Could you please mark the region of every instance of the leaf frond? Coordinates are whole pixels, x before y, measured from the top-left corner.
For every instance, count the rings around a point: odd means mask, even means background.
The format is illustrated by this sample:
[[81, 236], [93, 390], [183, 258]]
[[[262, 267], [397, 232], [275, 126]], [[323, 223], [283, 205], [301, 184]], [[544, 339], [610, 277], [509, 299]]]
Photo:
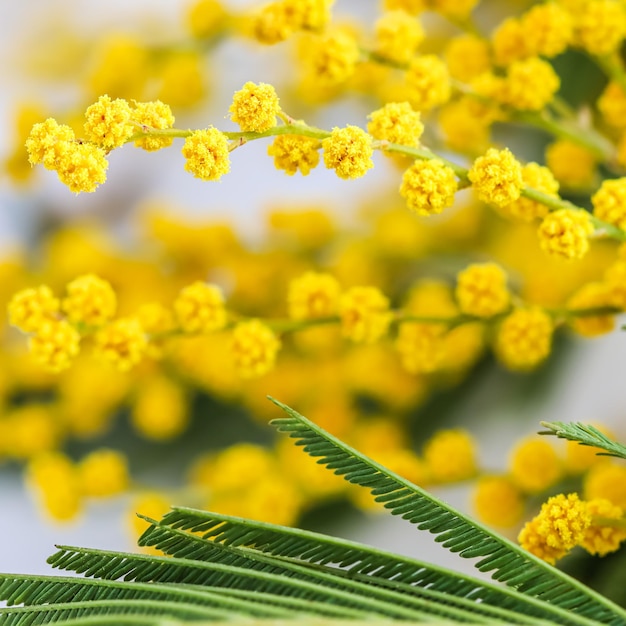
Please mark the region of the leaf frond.
[[597, 452], [598, 456], [609, 456], [626, 459], [626, 446], [614, 441], [609, 437], [591, 425], [578, 422], [564, 423], [566, 422], [541, 422], [541, 425], [548, 430], [539, 432], [539, 434], [552, 435], [556, 435], [557, 437], [578, 443], [584, 446], [595, 447], [604, 450], [604, 452]]
[[310, 456], [319, 458], [319, 462], [349, 482], [366, 487], [393, 515], [399, 515], [422, 530], [430, 531], [443, 546], [465, 558], [481, 558], [475, 566], [481, 571], [490, 572], [493, 578], [530, 595], [587, 618], [610, 624], [625, 624], [626, 612], [612, 602], [534, 556], [512, 542], [497, 535], [481, 524], [456, 511], [424, 490], [363, 455], [334, 437], [289, 407], [270, 397], [274, 403], [285, 411], [288, 417], [276, 419], [271, 422], [278, 430], [296, 440]]

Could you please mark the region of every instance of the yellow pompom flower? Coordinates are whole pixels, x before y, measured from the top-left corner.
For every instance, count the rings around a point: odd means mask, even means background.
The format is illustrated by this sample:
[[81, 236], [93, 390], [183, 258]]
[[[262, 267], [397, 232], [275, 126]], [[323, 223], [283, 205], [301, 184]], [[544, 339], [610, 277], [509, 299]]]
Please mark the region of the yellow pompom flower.
[[63, 125], [59, 125], [54, 118], [49, 118], [43, 122], [38, 123], [34, 125], [25, 143], [28, 154], [28, 159], [32, 166], [41, 162], [46, 169], [54, 170], [57, 169], [57, 163], [60, 155], [69, 149], [70, 144], [74, 142], [75, 138], [74, 132], [69, 126]]
[[210, 333], [221, 329], [226, 325], [227, 317], [223, 295], [219, 287], [201, 281], [197, 281], [182, 289], [174, 302], [173, 307], [180, 328], [187, 333]]
[[[522, 179], [525, 186], [544, 193], [554, 197], [558, 197], [559, 184], [549, 169], [534, 162], [530, 162], [522, 167]], [[525, 197], [521, 196], [515, 201], [501, 209], [512, 216], [525, 221], [530, 222], [539, 217], [544, 217], [548, 212], [548, 208], [543, 204]]]
[[600, 96], [597, 101], [597, 107], [607, 123], [615, 128], [622, 129], [626, 128], [626, 94], [620, 84], [614, 81], [610, 81]]
[[300, 135], [280, 135], [275, 138], [273, 143], [267, 148], [268, 155], [274, 157], [274, 164], [276, 168], [291, 176], [299, 170], [303, 176], [307, 176], [319, 163], [319, 154], [318, 150], [320, 146], [319, 140]]
[[296, 320], [312, 319], [332, 316], [337, 314], [338, 305], [341, 288], [336, 278], [330, 274], [313, 272], [308, 272], [290, 282], [287, 299], [290, 318]]
[[197, 0], [187, 9], [186, 16], [186, 23], [189, 30], [193, 37], [197, 39], [208, 39], [218, 34], [223, 26], [226, 15], [225, 7], [217, 0]]
[[501, 267], [494, 263], [471, 264], [457, 275], [456, 297], [462, 313], [478, 317], [488, 318], [503, 312], [509, 307], [510, 297], [507, 287], [507, 275]]
[[490, 148], [485, 155], [476, 159], [468, 173], [468, 177], [480, 200], [500, 207], [508, 205], [517, 200], [523, 187], [522, 166], [508, 149], [498, 150], [494, 148]]
[[66, 313], [68, 320], [74, 324], [84, 324], [88, 326], [100, 326], [114, 318], [117, 306], [117, 300], [116, 295], [110, 283], [92, 274], [88, 274], [77, 278], [69, 283], [66, 288], [67, 295], [62, 302], [62, 309]]
[[575, 17], [575, 29], [576, 43], [591, 54], [600, 56], [610, 54], [618, 50], [626, 34], [626, 12], [622, 4], [613, 0], [590, 0], [583, 5], [580, 12]]
[[274, 366], [277, 354], [281, 346], [281, 342], [272, 330], [272, 329], [258, 320], [255, 319], [240, 323], [233, 329], [231, 350], [236, 370], [242, 378], [254, 378], [262, 376], [271, 370]]
[[550, 353], [553, 329], [553, 323], [549, 315], [539, 308], [522, 308], [514, 311], [503, 320], [497, 332], [495, 347], [496, 354], [502, 363], [508, 368], [515, 370], [528, 370], [532, 369], [542, 362]]
[[239, 125], [243, 132], [263, 132], [276, 125], [276, 117], [280, 112], [279, 99], [273, 86], [265, 83], [256, 84], [248, 81], [243, 88], [235, 93], [229, 110], [232, 120]]
[[145, 333], [138, 320], [131, 318], [122, 318], [111, 323], [99, 330], [95, 337], [95, 352], [99, 357], [115, 366], [119, 371], [127, 371], [140, 362], [148, 347], [148, 343]]
[[229, 146], [226, 136], [220, 131], [212, 126], [204, 130], [195, 131], [186, 139], [182, 149], [182, 153], [186, 160], [185, 169], [201, 180], [210, 181], [218, 180], [230, 171]]
[[36, 330], [36, 334], [29, 338], [29, 349], [34, 358], [49, 371], [56, 373], [68, 368], [79, 352], [80, 334], [65, 320], [51, 320], [42, 321]]
[[566, 496], [562, 494], [549, 498], [542, 506], [540, 513], [522, 529], [518, 539], [523, 548], [552, 564], [577, 545], [583, 541], [585, 534], [591, 523], [591, 516], [585, 503], [580, 500], [577, 494], [573, 493]]
[[[612, 291], [610, 285], [599, 282], [593, 282], [585, 284], [572, 295], [567, 302], [567, 310], [574, 312], [579, 309], [585, 309], [609, 306], [612, 304]], [[613, 315], [586, 315], [573, 317], [568, 322], [576, 332], [585, 337], [594, 337], [611, 332], [615, 326], [615, 320]]]
[[101, 184], [105, 182], [108, 165], [105, 150], [95, 145], [87, 143], [69, 142], [64, 145], [63, 149], [58, 151], [55, 167], [59, 180], [75, 193], [87, 192], [91, 193]]
[[85, 113], [85, 121], [84, 126], [85, 138], [108, 151], [123, 145], [133, 132], [134, 126], [132, 119], [132, 110], [130, 105], [125, 99], [117, 99], [113, 100], [107, 95], [103, 95], [93, 104], [88, 107]]
[[383, 57], [397, 63], [407, 63], [415, 53], [418, 47], [424, 38], [424, 31], [419, 21], [408, 13], [401, 10], [385, 12], [375, 23], [375, 52]]
[[413, 109], [408, 102], [392, 102], [373, 112], [368, 116], [370, 120], [367, 126], [368, 132], [376, 139], [406, 146], [417, 147], [424, 128], [421, 119], [421, 114]]
[[25, 333], [31, 333], [36, 332], [45, 320], [54, 320], [59, 311], [60, 305], [59, 301], [48, 286], [43, 285], [36, 288], [29, 288], [21, 291], [14, 295], [8, 306], [9, 320], [11, 325], [15, 326]]
[[74, 519], [81, 512], [81, 499], [76, 469], [69, 458], [60, 452], [51, 452], [36, 456], [27, 466], [27, 478], [30, 485], [35, 491], [45, 511], [53, 520], [64, 522]]
[[389, 310], [389, 300], [375, 287], [364, 286], [362, 287], [353, 287], [345, 292], [339, 300], [339, 315], [341, 319], [342, 334], [355, 342], [362, 343], [373, 343], [386, 334], [393, 315]]
[[522, 494], [508, 476], [482, 476], [477, 482], [472, 497], [474, 510], [479, 520], [489, 525], [504, 528], [509, 528], [516, 525], [521, 519], [524, 511], [524, 499]]
[[463, 154], [475, 155], [484, 152], [489, 144], [490, 130], [491, 125], [495, 120], [495, 109], [471, 97], [462, 97], [448, 103], [441, 108], [438, 115], [439, 126], [446, 145], [452, 149]]
[[427, 111], [437, 106], [444, 104], [450, 99], [451, 91], [450, 75], [446, 63], [434, 55], [423, 55], [413, 59], [410, 63], [405, 76], [405, 80], [408, 98], [414, 108], [420, 111]]
[[206, 79], [205, 58], [200, 48], [170, 52], [165, 58], [159, 73], [160, 86], [157, 94], [158, 98], [176, 107], [192, 107], [200, 103], [205, 98], [207, 91]]
[[443, 365], [446, 354], [446, 327], [442, 324], [411, 323], [405, 322], [400, 325], [395, 345], [399, 353], [403, 367], [412, 374], [422, 373], [426, 374], [434, 372]]
[[371, 136], [358, 127], [350, 125], [344, 128], [334, 128], [330, 136], [322, 141], [324, 164], [329, 169], [334, 169], [337, 175], [343, 179], [354, 179], [362, 176], [373, 167], [372, 156], [373, 152]]
[[[608, 500], [600, 498], [596, 498], [586, 502], [587, 510], [592, 519], [590, 526], [586, 530], [580, 544], [586, 551], [593, 555], [604, 556], [619, 549], [622, 542], [626, 540], [626, 529], [618, 523], [613, 527], [609, 520], [621, 521], [623, 517], [623, 511], [621, 507], [615, 505]], [[597, 518], [602, 519], [601, 523], [597, 523]]]
[[308, 49], [307, 47], [305, 61], [311, 78], [321, 87], [330, 87], [338, 85], [348, 80], [354, 73], [360, 54], [358, 43], [352, 33], [345, 30], [335, 30], [310, 39]]
[[598, 463], [591, 468], [585, 477], [584, 482], [584, 496], [586, 500], [592, 500], [598, 498], [607, 499], [613, 504], [618, 506], [626, 511], [626, 467], [614, 462], [606, 461], [601, 463]]
[[573, 39], [573, 19], [567, 9], [557, 2], [549, 1], [532, 7], [522, 16], [521, 23], [526, 38], [525, 45], [531, 55], [538, 55], [548, 57], [553, 57], [564, 52]]
[[561, 209], [548, 214], [543, 220], [538, 230], [539, 244], [545, 252], [568, 259], [580, 259], [586, 254], [589, 248], [589, 242], [588, 237], [593, 233], [594, 228], [589, 215], [586, 211], [574, 209]]
[[[594, 155], [587, 149], [568, 140], [557, 140], [546, 148], [545, 157], [547, 166], [557, 180], [564, 185], [572, 188], [589, 186], [594, 178], [596, 164]], [[624, 114], [626, 120], [626, 108]]]
[[[159, 100], [148, 102], [135, 102], [132, 116], [133, 120], [143, 131], [156, 130], [164, 130], [172, 127], [175, 121], [175, 118], [170, 107]], [[148, 136], [134, 140], [134, 145], [147, 151], [155, 151], [171, 145], [173, 141], [173, 137], [155, 136]]]
[[290, 11], [288, 5], [284, 2], [276, 1], [265, 5], [259, 8], [251, 17], [251, 21], [249, 25], [249, 35], [258, 42], [265, 45], [273, 45], [286, 40], [293, 34], [296, 29], [296, 24]]
[[510, 17], [503, 20], [491, 35], [491, 40], [495, 64], [501, 66], [507, 66], [512, 63], [530, 56], [528, 33], [526, 31], [525, 27], [518, 18]]
[[484, 39], [472, 34], [465, 34], [451, 38], [445, 50], [445, 58], [451, 77], [465, 82], [469, 82], [478, 76], [489, 70], [491, 66], [490, 53], [488, 44]]
[[458, 186], [455, 173], [450, 167], [438, 159], [416, 160], [413, 165], [404, 172], [399, 190], [400, 194], [407, 202], [408, 208], [419, 215], [431, 215], [441, 213], [444, 209], [453, 205], [456, 191]]
[[173, 438], [181, 434], [187, 425], [189, 417], [184, 393], [180, 386], [166, 376], [157, 374], [151, 376], [137, 388], [131, 410], [131, 422], [136, 431], [148, 439], [159, 441], [165, 441]]
[[151, 335], [157, 335], [167, 333], [171, 331], [175, 328], [175, 322], [173, 312], [168, 308], [158, 302], [148, 302], [143, 304], [137, 309], [136, 316], [145, 332]]
[[529, 58], [513, 62], [508, 66], [506, 75], [502, 84], [502, 89], [496, 96], [499, 101], [515, 109], [523, 111], [541, 111], [553, 98], [560, 86], [560, 79], [549, 63], [537, 57]]
[[439, 483], [459, 481], [468, 479], [474, 476], [477, 470], [476, 463], [476, 445], [472, 437], [467, 431], [460, 429], [439, 430], [430, 440], [425, 443], [423, 454], [429, 476], [432, 481]]
[[76, 468], [81, 492], [84, 496], [93, 497], [105, 497], [119, 494], [126, 490], [129, 484], [127, 461], [124, 455], [119, 452], [109, 449], [98, 449], [90, 453], [79, 462]]
[[0, 454], [9, 458], [21, 460], [25, 460], [53, 450], [59, 445], [60, 435], [60, 420], [54, 404], [30, 403], [10, 409], [5, 409], [0, 423]]
[[509, 457], [509, 467], [511, 479], [518, 488], [527, 493], [533, 494], [542, 492], [558, 482], [562, 475], [562, 464], [554, 447], [544, 439], [533, 436], [521, 440], [513, 448]]
[[618, 178], [604, 180], [600, 188], [591, 198], [594, 214], [597, 218], [614, 225], [623, 230], [626, 229], [626, 178]]
[[321, 30], [331, 21], [331, 7], [335, 0], [281, 0], [292, 15], [295, 23], [299, 29], [306, 30]]

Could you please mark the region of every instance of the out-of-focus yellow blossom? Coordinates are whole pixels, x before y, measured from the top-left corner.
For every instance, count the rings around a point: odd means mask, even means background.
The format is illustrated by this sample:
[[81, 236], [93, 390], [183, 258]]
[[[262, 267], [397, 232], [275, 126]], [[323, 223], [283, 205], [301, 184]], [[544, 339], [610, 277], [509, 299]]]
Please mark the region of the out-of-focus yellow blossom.
[[466, 20], [469, 16], [479, 0], [429, 0], [429, 4], [431, 9], [453, 20]]
[[186, 160], [185, 169], [201, 180], [210, 181], [218, 180], [230, 171], [229, 146], [226, 136], [220, 131], [213, 127], [193, 132], [191, 136], [187, 137], [181, 152]]
[[232, 332], [232, 355], [236, 370], [242, 378], [254, 378], [262, 376], [271, 370], [274, 366], [277, 354], [281, 346], [281, 342], [269, 327], [257, 319], [239, 323]]
[[110, 449], [98, 449], [91, 452], [80, 461], [76, 467], [80, 491], [84, 496], [101, 497], [113, 496], [122, 493], [127, 489], [129, 482], [127, 460], [120, 452]]
[[249, 31], [250, 36], [260, 43], [266, 45], [273, 45], [286, 40], [293, 34], [296, 27], [295, 22], [287, 4], [279, 1], [269, 3], [259, 8], [250, 18]]
[[626, 94], [620, 84], [614, 81], [610, 81], [600, 96], [597, 101], [597, 106], [605, 121], [610, 125], [620, 129], [626, 128]]
[[373, 112], [369, 116], [370, 121], [367, 126], [368, 132], [376, 139], [406, 146], [417, 147], [424, 129], [419, 111], [414, 111], [408, 102], [392, 102]]
[[308, 30], [321, 30], [330, 22], [331, 16], [331, 9], [335, 0], [282, 0], [294, 17], [294, 21], [299, 29]]
[[336, 233], [336, 227], [332, 216], [326, 211], [316, 206], [309, 209], [287, 210], [274, 209], [268, 214], [267, 223], [273, 234], [278, 234], [287, 241], [282, 241], [283, 246], [287, 243], [292, 243], [299, 249], [309, 250], [320, 248], [329, 242]]
[[549, 498], [542, 506], [540, 513], [522, 529], [518, 539], [522, 547], [537, 556], [552, 564], [585, 539], [585, 534], [591, 523], [591, 515], [588, 510], [585, 502], [580, 501], [578, 495], [574, 493], [566, 496], [562, 494]]
[[386, 334], [393, 315], [389, 310], [389, 301], [380, 290], [374, 287], [352, 287], [341, 295], [339, 302], [339, 315], [341, 319], [342, 334], [357, 343], [372, 343], [378, 340]]
[[187, 27], [192, 36], [198, 39], [208, 39], [218, 34], [224, 26], [225, 19], [227, 15], [225, 8], [219, 0], [196, 0], [187, 10], [185, 15]]
[[[147, 102], [136, 102], [133, 112], [133, 120], [143, 130], [164, 130], [172, 127], [175, 121], [175, 118], [171, 110], [170, 106], [158, 100]], [[134, 145], [147, 151], [155, 151], [171, 145], [173, 141], [173, 137], [157, 136], [146, 136], [148, 137], [139, 138], [134, 141]]]
[[[597, 455], [603, 450], [595, 447], [581, 445], [573, 441], [565, 441], [565, 457], [564, 462], [567, 472], [571, 474], [582, 474], [597, 464], [602, 463], [606, 461], [606, 457]], [[595, 427], [609, 437], [614, 436], [603, 426], [594, 424]]]
[[443, 358], [441, 362], [441, 369], [455, 373], [462, 373], [474, 365], [484, 352], [485, 348], [486, 329], [484, 324], [479, 323], [468, 323], [453, 327], [444, 335], [443, 352]]
[[287, 299], [290, 318], [297, 320], [311, 319], [331, 316], [337, 313], [339, 298], [341, 289], [339, 283], [331, 274], [312, 272], [308, 272], [290, 282]]
[[593, 466], [586, 475], [584, 479], [584, 496], [586, 500], [590, 500], [601, 498], [608, 500], [613, 504], [619, 506], [622, 510], [626, 509], [626, 466], [610, 461], [604, 461]]
[[497, 99], [504, 104], [521, 111], [538, 111], [544, 108], [552, 99], [560, 86], [560, 79], [549, 63], [537, 57], [530, 58], [513, 62], [508, 66], [506, 76], [502, 84], [502, 89]]
[[532, 494], [543, 492], [558, 482], [562, 475], [562, 463], [554, 447], [544, 439], [531, 436], [518, 441], [509, 455], [509, 468], [511, 478], [515, 485], [524, 492]]
[[445, 58], [451, 77], [465, 82], [469, 82], [481, 74], [489, 70], [491, 66], [490, 53], [488, 43], [483, 39], [473, 34], [465, 34], [454, 37], [450, 40], [445, 49]]
[[439, 430], [424, 446], [423, 454], [429, 476], [435, 482], [441, 483], [465, 480], [474, 476], [477, 470], [476, 461], [476, 443], [467, 431], [460, 429]]
[[115, 34], [101, 41], [96, 52], [97, 56], [93, 61], [93, 66], [87, 79], [87, 83], [90, 94], [96, 97], [105, 93], [114, 98], [121, 98], [142, 100], [144, 94], [144, 90], [149, 74], [149, 52], [138, 40], [131, 36]]
[[263, 132], [276, 125], [276, 117], [280, 112], [279, 98], [273, 86], [265, 83], [256, 84], [248, 81], [242, 88], [234, 94], [232, 103], [229, 109], [233, 122], [237, 123], [243, 132]]
[[500, 206], [505, 206], [518, 199], [523, 186], [522, 169], [521, 165], [508, 149], [500, 150], [491, 147], [485, 155], [476, 159], [468, 172], [468, 176], [480, 200]]
[[346, 29], [335, 29], [320, 35], [310, 37], [307, 41], [306, 55], [303, 60], [309, 75], [319, 87], [331, 87], [347, 81], [354, 73], [360, 55], [358, 43], [353, 33]]
[[[587, 149], [568, 140], [557, 140], [546, 148], [545, 157], [547, 166], [557, 180], [563, 185], [575, 188], [590, 185], [594, 179], [596, 162], [593, 154]], [[626, 115], [626, 106], [623, 113]]]
[[603, 282], [607, 287], [609, 291], [609, 301], [611, 305], [622, 308], [626, 308], [626, 262], [620, 259], [616, 261], [607, 268], [605, 273]]
[[51, 289], [47, 285], [42, 285], [36, 288], [29, 288], [21, 291], [14, 295], [8, 306], [9, 318], [11, 324], [26, 333], [30, 333], [37, 332], [42, 325], [44, 321], [54, 320], [60, 308], [59, 299], [55, 297]]
[[362, 176], [373, 167], [372, 156], [373, 152], [372, 143], [372, 137], [360, 128], [350, 125], [344, 128], [334, 128], [330, 136], [322, 141], [324, 164], [329, 169], [334, 169], [337, 175], [343, 179], [354, 179]]
[[145, 353], [148, 346], [148, 342], [143, 329], [136, 318], [121, 318], [101, 328], [96, 335], [94, 349], [97, 356], [110, 363], [121, 371], [127, 371], [140, 362]]
[[529, 55], [538, 55], [548, 57], [553, 57], [564, 52], [572, 41], [574, 21], [567, 9], [557, 2], [548, 1], [531, 7], [522, 17], [521, 26], [525, 36], [525, 45]]
[[408, 13], [401, 10], [385, 12], [375, 23], [375, 52], [383, 57], [397, 63], [407, 63], [415, 53], [418, 47], [424, 38], [424, 31], [419, 21]]
[[136, 313], [136, 317], [144, 330], [150, 335], [158, 335], [170, 332], [175, 328], [175, 321], [173, 312], [169, 308], [158, 302], [146, 302], [140, 306]]
[[219, 287], [201, 281], [197, 281], [182, 289], [173, 304], [174, 311], [180, 328], [187, 333], [208, 333], [222, 329], [227, 321], [227, 315], [224, 303], [224, 297]]
[[506, 284], [507, 276], [503, 269], [495, 263], [484, 263], [482, 264], [472, 264], [458, 274], [456, 292], [456, 297], [462, 313], [474, 316], [488, 318], [503, 312], [509, 307], [510, 297]]
[[[623, 512], [622, 508], [613, 504], [608, 500], [600, 498], [590, 500], [586, 504], [588, 513], [591, 515], [592, 519], [590, 526], [586, 529], [584, 537], [579, 543], [586, 551], [593, 555], [604, 556], [619, 549], [623, 541], [626, 540], [626, 529], [622, 526], [618, 524], [611, 526], [608, 520], [614, 520], [618, 521], [623, 519]], [[601, 518], [602, 524], [594, 523], [597, 518]]]
[[[612, 292], [610, 286], [600, 282], [592, 282], [584, 285], [571, 296], [567, 302], [567, 307], [569, 311], [599, 307], [610, 306]], [[581, 316], [573, 317], [569, 322], [572, 328], [581, 335], [587, 337], [595, 337], [612, 331], [615, 326], [615, 320], [613, 315], [598, 315], [588, 316]]]
[[590, 0], [583, 5], [580, 12], [574, 15], [575, 33], [575, 40], [577, 44], [593, 55], [607, 55], [618, 50], [626, 34], [626, 12], [622, 4], [613, 0]]
[[69, 321], [75, 324], [84, 324], [88, 326], [100, 326], [108, 322], [114, 317], [117, 307], [117, 297], [110, 283], [92, 274], [87, 274], [72, 281], [66, 286], [67, 295], [62, 301], [61, 305]]
[[503, 320], [498, 329], [494, 347], [496, 354], [502, 363], [508, 368], [522, 371], [532, 369], [538, 365], [550, 354], [553, 330], [553, 321], [541, 308], [517, 308]]
[[30, 462], [27, 468], [27, 479], [31, 486], [35, 490], [44, 510], [53, 520], [64, 522], [74, 519], [81, 512], [81, 501], [78, 477], [75, 467], [67, 456], [59, 452], [50, 452], [45, 454], [39, 455]]
[[524, 510], [524, 496], [508, 476], [489, 475], [481, 477], [477, 482], [472, 497], [473, 507], [479, 519], [488, 525], [505, 528], [513, 527], [521, 520]]
[[13, 182], [20, 184], [27, 182], [31, 178], [33, 170], [30, 166], [28, 155], [24, 150], [24, 146], [29, 136], [34, 125], [40, 120], [45, 118], [45, 114], [39, 104], [25, 102], [18, 105], [14, 118], [13, 129], [14, 127], [15, 138], [12, 148], [4, 161], [0, 163]]
[[451, 94], [450, 76], [447, 65], [437, 56], [431, 54], [417, 57], [410, 62], [405, 77], [408, 98], [413, 108], [421, 112], [426, 111], [446, 103], [449, 99]]
[[173, 107], [192, 107], [200, 103], [205, 97], [208, 90], [204, 56], [200, 51], [188, 50], [168, 54], [159, 73], [161, 84], [157, 94], [159, 99], [167, 102]]
[[600, 188], [591, 198], [594, 215], [600, 219], [614, 225], [623, 230], [626, 229], [626, 178], [618, 178], [604, 180]]
[[[549, 169], [534, 162], [530, 162], [522, 167], [522, 177], [524, 185], [533, 189], [547, 194], [554, 197], [558, 197], [559, 184]], [[546, 205], [525, 197], [519, 197], [516, 201], [502, 208], [504, 212], [522, 220], [530, 222], [540, 217], [544, 217], [548, 213], [548, 209]]]
[[9, 410], [0, 419], [0, 451], [2, 455], [14, 459], [23, 460], [35, 457], [40, 454], [54, 450], [60, 440], [60, 426], [57, 412], [55, 406], [37, 403], [26, 405]]
[[170, 510], [170, 503], [169, 498], [164, 495], [157, 492], [144, 492], [134, 497], [129, 506], [129, 525], [134, 537], [139, 537], [148, 527], [148, 522], [138, 516], [137, 513], [144, 515], [152, 519], [158, 520]]
[[530, 55], [530, 41], [524, 25], [520, 19], [512, 17], [508, 17], [501, 22], [491, 36], [491, 39], [495, 63], [500, 66], [507, 66], [513, 62], [526, 58]]
[[30, 352], [37, 361], [49, 371], [57, 373], [62, 371], [70, 366], [74, 358], [79, 352], [80, 335], [66, 320], [46, 320], [40, 324], [37, 330], [37, 334], [30, 337], [28, 343]]
[[392, 258], [413, 259], [420, 257], [425, 253], [429, 240], [429, 234], [411, 212], [407, 211], [403, 207], [384, 212], [375, 218], [374, 225], [374, 236], [377, 247], [387, 256]]
[[299, 135], [280, 135], [275, 138], [273, 143], [268, 146], [268, 155], [274, 157], [274, 164], [276, 168], [291, 176], [299, 170], [303, 176], [307, 176], [319, 163], [319, 151], [320, 144], [319, 140]]
[[593, 233], [594, 228], [589, 215], [586, 211], [574, 209], [560, 209], [546, 215], [537, 231], [541, 247], [545, 252], [568, 259], [580, 259], [589, 251], [589, 242], [588, 237]]
[[412, 166], [404, 172], [400, 189], [400, 195], [406, 199], [408, 208], [419, 215], [431, 215], [440, 213], [446, 208], [452, 206], [458, 186], [455, 173], [450, 167], [438, 159], [428, 159], [426, 160], [416, 160]]
[[447, 145], [453, 150], [474, 156], [483, 153], [487, 148], [489, 141], [491, 125], [495, 118], [495, 109], [473, 97], [463, 97], [449, 102], [440, 109], [438, 117], [439, 125]]
[[186, 404], [186, 397], [180, 385], [163, 375], [156, 374], [151, 376], [139, 386], [135, 394], [132, 406], [131, 418], [133, 426], [139, 433], [147, 438], [159, 441], [163, 441], [176, 437], [184, 431], [189, 421], [189, 415]]
[[386, 10], [403, 10], [413, 15], [415, 15], [427, 9], [427, 0], [383, 0], [383, 8]]
[[132, 110], [130, 105], [125, 99], [117, 99], [113, 100], [107, 95], [103, 95], [93, 104], [88, 107], [85, 113], [84, 131], [86, 139], [98, 145], [108, 151], [123, 145], [133, 132], [134, 128], [132, 117]]

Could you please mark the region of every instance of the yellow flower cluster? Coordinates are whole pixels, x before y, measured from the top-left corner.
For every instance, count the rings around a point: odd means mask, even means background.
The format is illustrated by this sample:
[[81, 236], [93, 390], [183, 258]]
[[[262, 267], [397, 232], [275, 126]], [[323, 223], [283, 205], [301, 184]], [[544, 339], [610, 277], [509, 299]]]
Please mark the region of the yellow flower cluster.
[[404, 172], [400, 189], [400, 195], [406, 199], [408, 208], [419, 215], [429, 215], [441, 213], [445, 208], [452, 206], [457, 188], [457, 180], [454, 172], [448, 165], [437, 159], [417, 161], [408, 169]]
[[329, 169], [334, 169], [337, 175], [343, 179], [351, 179], [364, 176], [367, 171], [373, 167], [372, 156], [373, 152], [372, 139], [365, 131], [355, 126], [348, 126], [344, 128], [335, 128], [329, 137], [322, 141], [324, 165]]

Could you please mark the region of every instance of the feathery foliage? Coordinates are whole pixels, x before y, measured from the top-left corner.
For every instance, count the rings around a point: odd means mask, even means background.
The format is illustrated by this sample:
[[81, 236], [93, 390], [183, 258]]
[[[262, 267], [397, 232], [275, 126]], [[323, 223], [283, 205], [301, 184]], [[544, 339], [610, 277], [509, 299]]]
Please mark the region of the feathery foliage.
[[465, 558], [479, 558], [476, 566], [507, 586], [486, 582], [442, 568], [350, 541], [311, 532], [176, 506], [160, 520], [147, 519], [151, 524], [138, 543], [159, 549], [164, 555], [137, 554], [63, 546], [48, 560], [53, 567], [83, 575], [79, 577], [15, 575], [0, 575], [0, 599], [9, 606], [0, 609], [0, 626], [54, 623], [61, 626], [124, 625], [174, 626], [185, 623], [286, 623], [297, 622], [327, 626], [347, 620], [431, 624], [557, 624], [583, 626], [600, 623], [626, 625], [626, 611], [438, 500], [335, 438], [288, 407], [274, 400], [288, 415], [271, 423], [281, 432], [289, 434], [309, 454], [348, 481], [368, 488], [387, 509], [434, 535], [443, 546]]
[[606, 435], [593, 426], [577, 422], [568, 423], [560, 422], [541, 422], [541, 425], [549, 430], [539, 432], [539, 434], [552, 435], [571, 441], [578, 443], [583, 446], [596, 447], [606, 451], [596, 453], [600, 456], [611, 456], [619, 458], [626, 459], [626, 446], [612, 440]]

